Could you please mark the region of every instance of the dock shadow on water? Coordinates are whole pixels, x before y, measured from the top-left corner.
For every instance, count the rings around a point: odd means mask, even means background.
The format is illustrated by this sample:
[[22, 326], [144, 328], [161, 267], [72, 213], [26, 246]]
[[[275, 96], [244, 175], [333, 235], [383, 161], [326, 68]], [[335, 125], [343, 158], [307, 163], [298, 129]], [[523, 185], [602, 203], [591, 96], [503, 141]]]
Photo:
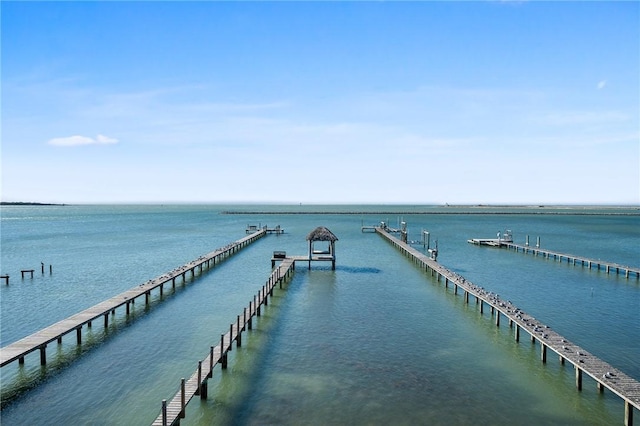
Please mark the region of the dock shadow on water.
[[[352, 274], [378, 274], [382, 272], [382, 270], [378, 268], [372, 267], [358, 267], [342, 265], [336, 265], [336, 271], [340, 272], [344, 272]], [[329, 269], [328, 267], [325, 268]], [[322, 268], [317, 268], [320, 269]]]

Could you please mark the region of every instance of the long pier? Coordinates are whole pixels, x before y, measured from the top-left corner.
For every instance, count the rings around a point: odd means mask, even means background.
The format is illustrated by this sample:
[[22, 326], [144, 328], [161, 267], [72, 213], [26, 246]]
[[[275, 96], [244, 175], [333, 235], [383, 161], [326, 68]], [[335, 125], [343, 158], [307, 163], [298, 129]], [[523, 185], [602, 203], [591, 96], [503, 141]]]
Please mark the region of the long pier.
[[475, 238], [468, 240], [469, 243], [481, 246], [484, 245], [495, 247], [511, 249], [517, 252], [521, 251], [526, 254], [531, 254], [544, 257], [562, 262], [564, 259], [568, 263], [575, 265], [579, 264], [590, 269], [595, 268], [598, 270], [605, 270], [607, 274], [613, 273], [620, 274], [624, 274], [625, 278], [629, 278], [631, 275], [635, 275], [636, 279], [640, 279], [640, 268], [636, 268], [602, 260], [589, 258], [543, 249], [538, 246], [521, 245], [500, 239], [481, 239]]
[[607, 389], [620, 397], [624, 402], [624, 426], [632, 426], [634, 408], [640, 411], [640, 382], [629, 376], [568, 340], [510, 302], [500, 299], [498, 295], [488, 291], [481, 287], [474, 284], [458, 274], [451, 271], [417, 250], [393, 236], [380, 227], [376, 227], [376, 232], [387, 240], [404, 254], [426, 271], [430, 271], [432, 276], [436, 275], [438, 283], [443, 279], [446, 286], [453, 285], [455, 294], [463, 292], [465, 302], [469, 304], [469, 295], [473, 295], [482, 315], [486, 304], [495, 318], [496, 327], [500, 325], [501, 318], [508, 320], [509, 326], [514, 329], [514, 339], [519, 342], [521, 331], [530, 334], [531, 343], [539, 343], [541, 361], [546, 364], [548, 351], [552, 351], [557, 354], [561, 363], [569, 362], [574, 366], [576, 388], [582, 390], [583, 374], [588, 375], [594, 380], [599, 391]]
[[164, 285], [170, 282], [175, 290], [176, 280], [181, 277], [184, 284], [188, 273], [194, 279], [197, 269], [201, 274], [204, 267], [209, 268], [262, 237], [266, 235], [266, 229], [261, 229], [232, 243], [200, 257], [171, 271], [144, 283], [52, 325], [0, 349], [0, 367], [3, 367], [17, 360], [22, 364], [26, 355], [37, 350], [40, 350], [40, 365], [46, 365], [46, 348], [48, 344], [56, 340], [60, 345], [63, 336], [75, 331], [78, 346], [82, 344], [82, 330], [83, 326], [91, 327], [94, 320], [104, 316], [104, 326], [108, 327], [110, 314], [115, 315], [116, 309], [125, 306], [127, 316], [133, 304], [137, 298], [144, 296], [146, 305], [149, 303], [151, 292], [157, 288], [162, 296]]
[[273, 295], [273, 291], [277, 283], [282, 289], [282, 283], [287, 280], [295, 269], [295, 260], [291, 258], [284, 258], [275, 270], [274, 269], [266, 283], [244, 309], [242, 314], [237, 316], [236, 322], [230, 324], [229, 331], [221, 334], [219, 344], [210, 347], [209, 353], [202, 361], [198, 361], [197, 368], [189, 379], [181, 379], [180, 388], [170, 401], [163, 400], [161, 406], [161, 413], [152, 424], [156, 426], [163, 426], [179, 424], [181, 418], [185, 418], [185, 407], [194, 396], [199, 395], [201, 399], [206, 399], [208, 395], [207, 380], [213, 376], [213, 368], [220, 363], [222, 369], [227, 369], [227, 353], [231, 350], [234, 340], [237, 348], [241, 346], [241, 333], [247, 329], [252, 329], [252, 318], [260, 315], [262, 305], [268, 305], [268, 297]]

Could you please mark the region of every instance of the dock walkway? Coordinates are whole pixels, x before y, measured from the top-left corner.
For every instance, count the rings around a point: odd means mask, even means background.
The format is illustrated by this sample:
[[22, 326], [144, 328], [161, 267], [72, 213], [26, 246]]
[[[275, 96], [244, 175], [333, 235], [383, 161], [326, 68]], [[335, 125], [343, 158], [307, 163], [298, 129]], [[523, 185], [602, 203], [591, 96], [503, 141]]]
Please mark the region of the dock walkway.
[[159, 288], [160, 294], [162, 294], [164, 284], [171, 282], [174, 289], [177, 278], [182, 277], [184, 283], [189, 272], [194, 278], [198, 268], [201, 274], [204, 266], [208, 268], [267, 234], [265, 229], [261, 229], [232, 243], [200, 257], [171, 271], [122, 293], [50, 326], [0, 349], [0, 368], [5, 366], [16, 360], [23, 364], [25, 355], [40, 349], [40, 365], [46, 365], [46, 348], [48, 344], [56, 340], [60, 343], [63, 336], [76, 330], [78, 346], [82, 343], [81, 332], [83, 325], [91, 326], [93, 321], [103, 316], [105, 328], [109, 323], [109, 314], [115, 314], [116, 309], [126, 305], [126, 315], [130, 313], [130, 305], [135, 303], [135, 299], [144, 295], [147, 305], [152, 290]]
[[590, 269], [595, 268], [599, 270], [604, 269], [607, 274], [614, 272], [617, 274], [623, 274], [626, 278], [635, 273], [636, 279], [640, 279], [640, 268], [636, 268], [611, 262], [577, 256], [570, 254], [562, 253], [529, 246], [503, 242], [500, 246], [505, 248], [514, 250], [517, 252], [530, 253], [536, 256], [540, 255], [547, 258], [552, 258], [561, 262], [564, 260], [574, 265], [579, 264]]
[[640, 279], [640, 268], [636, 268], [629, 266], [597, 259], [589, 258], [543, 249], [537, 246], [522, 245], [516, 244], [511, 241], [506, 241], [502, 239], [486, 239], [474, 238], [467, 241], [470, 243], [481, 246], [485, 245], [495, 247], [511, 249], [517, 252], [521, 251], [526, 254], [530, 253], [536, 256], [540, 255], [549, 259], [552, 258], [560, 262], [564, 260], [574, 265], [579, 264], [590, 269], [595, 268], [599, 270], [604, 269], [607, 274], [614, 272], [617, 274], [624, 274], [625, 278], [629, 278], [631, 275], [635, 275], [636, 279]]
[[498, 295], [474, 284], [458, 274], [451, 271], [422, 253], [391, 235], [381, 228], [376, 228], [376, 232], [387, 240], [426, 271], [430, 271], [432, 276], [437, 275], [438, 282], [444, 279], [445, 285], [453, 284], [455, 295], [460, 289], [464, 294], [465, 302], [469, 304], [469, 295], [473, 295], [482, 315], [485, 304], [489, 306], [491, 315], [495, 315], [496, 326], [500, 325], [501, 315], [509, 321], [509, 326], [514, 329], [515, 340], [519, 342], [521, 330], [530, 334], [531, 342], [539, 342], [542, 363], [546, 362], [548, 349], [557, 353], [561, 363], [567, 361], [574, 365], [577, 390], [581, 390], [583, 373], [591, 377], [596, 383], [597, 388], [601, 391], [606, 388], [623, 399], [625, 408], [624, 425], [629, 426], [633, 425], [633, 407], [640, 411], [640, 382], [629, 376], [568, 340], [510, 302], [500, 299]]
[[236, 322], [230, 324], [229, 332], [221, 334], [219, 345], [210, 347], [210, 352], [202, 361], [198, 361], [196, 370], [188, 380], [182, 379], [179, 389], [170, 401], [163, 400], [161, 406], [161, 413], [152, 424], [156, 426], [163, 426], [179, 424], [180, 418], [185, 418], [185, 407], [193, 397], [198, 395], [203, 399], [207, 399], [207, 380], [213, 376], [213, 370], [216, 365], [220, 364], [223, 369], [227, 367], [227, 352], [231, 350], [233, 341], [236, 342], [237, 347], [241, 347], [241, 332], [252, 328], [252, 317], [260, 315], [261, 305], [268, 305], [268, 296], [272, 296], [274, 287], [279, 284], [282, 289], [282, 283], [288, 279], [295, 268], [295, 260], [291, 258], [285, 258], [271, 274], [266, 283], [249, 303], [248, 308], [244, 308], [243, 314], [237, 316]]

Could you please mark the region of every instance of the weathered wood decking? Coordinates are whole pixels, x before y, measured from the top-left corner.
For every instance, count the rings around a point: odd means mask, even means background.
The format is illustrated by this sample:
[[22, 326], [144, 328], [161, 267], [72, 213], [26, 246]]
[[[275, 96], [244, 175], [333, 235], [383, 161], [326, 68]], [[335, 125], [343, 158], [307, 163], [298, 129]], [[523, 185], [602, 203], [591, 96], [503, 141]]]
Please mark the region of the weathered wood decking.
[[261, 229], [226, 246], [198, 258], [163, 275], [148, 281], [72, 316], [50, 326], [0, 349], [0, 368], [16, 360], [22, 363], [26, 355], [40, 349], [40, 361], [42, 365], [46, 364], [46, 348], [48, 344], [56, 340], [60, 343], [63, 336], [76, 330], [77, 344], [82, 343], [81, 332], [83, 325], [91, 326], [93, 321], [104, 316], [104, 325], [108, 326], [110, 314], [114, 313], [117, 308], [126, 306], [126, 313], [129, 314], [130, 307], [138, 297], [145, 296], [145, 303], [149, 303], [150, 292], [158, 287], [161, 295], [164, 284], [171, 282], [175, 289], [176, 278], [182, 277], [184, 283], [189, 272], [193, 278], [198, 268], [201, 273], [205, 266], [209, 268], [221, 260], [235, 253], [249, 244], [266, 235], [266, 231]]
[[539, 255], [548, 259], [552, 258], [560, 262], [564, 260], [568, 263], [577, 264], [590, 269], [595, 268], [598, 270], [605, 270], [607, 274], [614, 272], [617, 274], [623, 274], [627, 279], [631, 275], [635, 275], [636, 279], [640, 279], [640, 268], [636, 268], [611, 262], [568, 254], [526, 245], [521, 245], [498, 239], [480, 239], [476, 238], [467, 241], [476, 245], [485, 245], [510, 249], [514, 250], [517, 252], [529, 253], [535, 256]]
[[445, 285], [453, 284], [456, 295], [461, 290], [464, 294], [465, 302], [469, 303], [469, 295], [473, 295], [479, 307], [480, 313], [483, 313], [485, 304], [489, 306], [491, 315], [495, 315], [495, 323], [499, 327], [501, 315], [509, 321], [509, 326], [514, 328], [514, 337], [519, 342], [521, 329], [530, 334], [531, 341], [539, 343], [542, 362], [546, 362], [548, 349], [557, 353], [561, 363], [567, 361], [573, 364], [575, 370], [576, 386], [579, 391], [582, 387], [582, 379], [583, 373], [593, 378], [599, 390], [608, 389], [623, 399], [625, 407], [624, 425], [631, 426], [633, 422], [633, 407], [640, 411], [640, 383], [636, 380], [573, 343], [568, 340], [508, 301], [501, 300], [499, 296], [476, 285], [431, 259], [426, 255], [399, 240], [381, 228], [376, 228], [376, 232], [381, 235], [412, 260], [433, 275], [437, 275], [438, 282], [444, 279]]
[[202, 361], [198, 361], [196, 370], [189, 379], [182, 379], [179, 389], [170, 401], [163, 400], [160, 414], [152, 424], [158, 426], [173, 425], [179, 423], [180, 418], [185, 418], [185, 407], [194, 396], [199, 395], [203, 399], [207, 399], [207, 380], [212, 377], [214, 367], [219, 363], [223, 369], [227, 367], [227, 352], [231, 350], [233, 341], [236, 342], [237, 347], [241, 347], [241, 332], [252, 328], [252, 317], [260, 315], [261, 305], [268, 305], [268, 296], [272, 296], [274, 287], [278, 284], [282, 286], [283, 281], [288, 279], [295, 267], [295, 260], [291, 258], [285, 258], [272, 273], [266, 283], [249, 303], [248, 308], [244, 308], [243, 314], [237, 316], [236, 322], [230, 324], [229, 331], [221, 334], [220, 343], [210, 347], [210, 352]]

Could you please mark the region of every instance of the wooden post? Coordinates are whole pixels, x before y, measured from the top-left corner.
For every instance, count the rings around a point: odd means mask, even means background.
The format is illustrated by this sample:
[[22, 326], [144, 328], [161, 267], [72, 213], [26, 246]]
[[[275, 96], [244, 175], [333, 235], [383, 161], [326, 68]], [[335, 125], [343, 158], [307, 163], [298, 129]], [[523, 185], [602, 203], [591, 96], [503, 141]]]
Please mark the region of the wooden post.
[[500, 324], [500, 311], [496, 310], [495, 313], [496, 311], [496, 326], [499, 326]]
[[185, 411], [186, 405], [185, 378], [181, 378], [181, 410], [179, 416], [179, 418], [185, 418], [186, 413]]
[[238, 315], [237, 318], [237, 322], [236, 331], [237, 329], [236, 338], [236, 348], [241, 347], [241, 336], [240, 319], [240, 315]]
[[213, 346], [211, 346], [209, 350], [209, 374], [207, 374], [207, 377], [213, 377]]
[[221, 365], [222, 369], [226, 369], [227, 367], [227, 359], [226, 352], [224, 348], [224, 334], [221, 334], [221, 340], [220, 344], [221, 352], [221, 357], [220, 362], [221, 360]]
[[202, 361], [198, 361], [197, 380], [197, 387], [195, 393], [195, 395], [200, 395], [201, 393], [202, 372]]
[[519, 342], [520, 331], [520, 327], [517, 323], [516, 325], [515, 330], [515, 341], [518, 342]]
[[163, 399], [162, 402], [162, 422], [163, 426], [167, 426], [167, 403], [166, 399]]
[[4, 276], [0, 276], [0, 278], [5, 280], [5, 284], [8, 285], [9, 285], [9, 280], [10, 276], [8, 275], [2, 275]]
[[633, 407], [629, 401], [625, 399], [625, 417], [624, 422], [625, 426], [632, 426], [633, 424]]
[[480, 313], [483, 314], [483, 307], [484, 303], [481, 299], [480, 301]]
[[541, 361], [544, 363], [546, 363], [547, 349], [547, 345], [543, 343], [541, 343]]
[[77, 337], [77, 344], [80, 345], [81, 343], [81, 327], [79, 327], [76, 329]]
[[41, 346], [40, 347], [40, 362], [42, 366], [46, 365], [46, 344]]
[[582, 370], [577, 366], [579, 365], [575, 365], [575, 376], [576, 386], [579, 391], [583, 390], [582, 389]]
[[109, 315], [108, 313], [104, 315], [104, 324], [105, 328], [108, 328], [108, 323]]
[[200, 393], [200, 397], [202, 400], [206, 400], [208, 396], [208, 382], [206, 378], [205, 379], [201, 386]]

